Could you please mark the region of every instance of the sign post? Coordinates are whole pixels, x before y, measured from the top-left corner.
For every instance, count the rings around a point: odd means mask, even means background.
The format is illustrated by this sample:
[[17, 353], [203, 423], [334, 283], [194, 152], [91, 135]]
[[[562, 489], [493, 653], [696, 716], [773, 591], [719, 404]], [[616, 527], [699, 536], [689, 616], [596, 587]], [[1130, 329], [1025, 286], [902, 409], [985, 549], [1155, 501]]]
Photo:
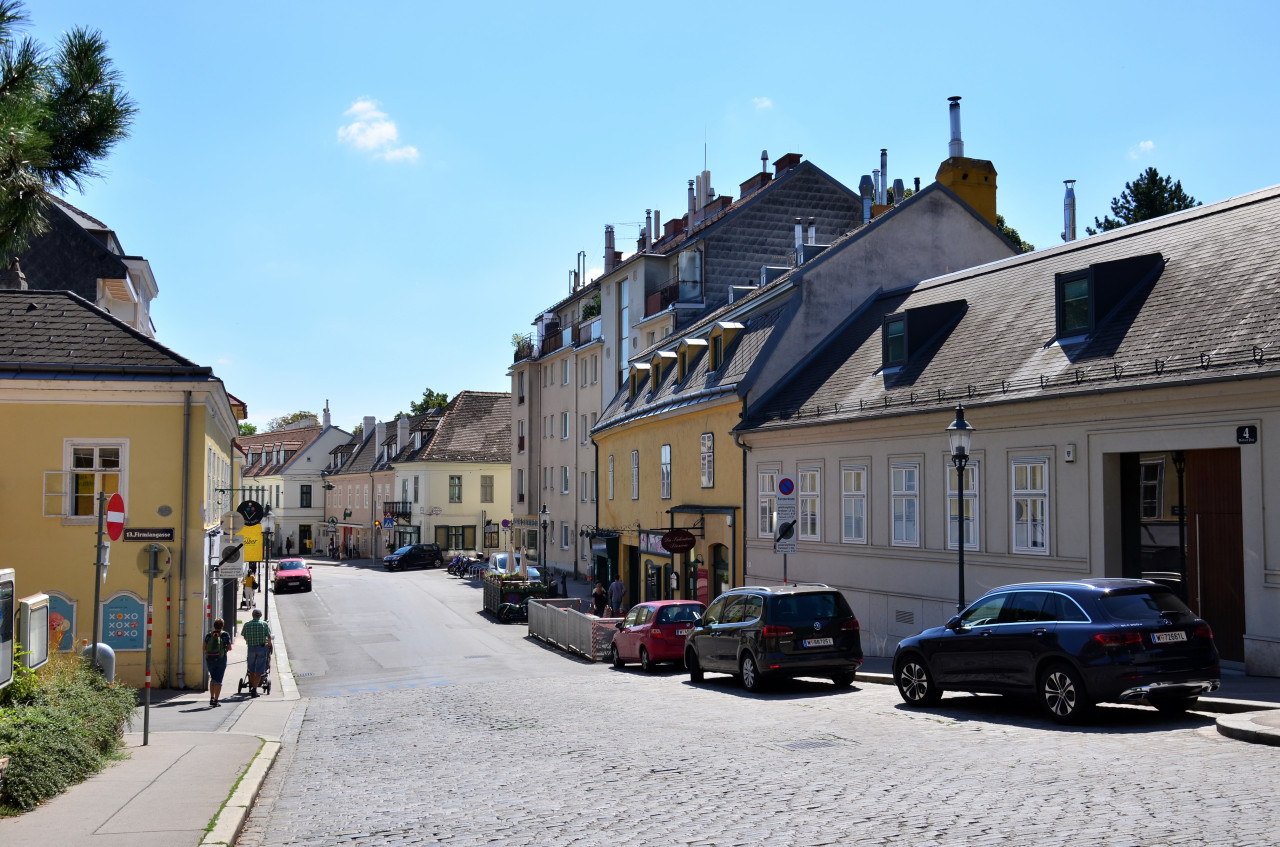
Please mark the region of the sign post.
[[[152, 654], [154, 582], [156, 577], [162, 576], [167, 572], [170, 560], [170, 551], [163, 545], [156, 543], [149, 543], [143, 549], [139, 559], [139, 567], [148, 577], [148, 588], [146, 610], [145, 647], [144, 730], [143, 746], [149, 745], [149, 713], [151, 698]], [[160, 564], [159, 557], [162, 552], [165, 556], [163, 569]]]
[[109, 544], [103, 541], [104, 525], [110, 540], [117, 540], [121, 535], [125, 518], [125, 508], [122, 496], [117, 492], [108, 499], [106, 492], [98, 492], [98, 521], [95, 568], [94, 595], [92, 664], [98, 668], [98, 652], [100, 616], [101, 586], [105, 579], [105, 572], [109, 562]]
[[784, 477], [778, 481], [777, 489], [774, 551], [783, 553], [783, 584], [788, 582], [788, 569], [787, 554], [797, 552], [795, 529], [797, 513], [797, 501], [794, 480]]

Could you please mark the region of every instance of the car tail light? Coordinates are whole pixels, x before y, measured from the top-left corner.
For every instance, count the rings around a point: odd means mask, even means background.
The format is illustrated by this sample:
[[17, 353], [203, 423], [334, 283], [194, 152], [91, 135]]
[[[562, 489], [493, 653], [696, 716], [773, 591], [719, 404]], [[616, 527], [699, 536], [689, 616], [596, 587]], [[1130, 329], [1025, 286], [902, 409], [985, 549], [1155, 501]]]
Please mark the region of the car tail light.
[[1211, 640], [1213, 636], [1210, 625], [1206, 622], [1202, 621], [1195, 626], [1192, 633], [1193, 637], [1205, 638], [1206, 639]]
[[1094, 636], [1094, 640], [1106, 647], [1112, 648], [1125, 647], [1141, 647], [1143, 642], [1142, 633], [1135, 631], [1128, 631], [1124, 632], [1109, 632], [1099, 633]]
[[777, 638], [794, 635], [793, 629], [787, 626], [775, 625], [767, 625], [762, 628], [761, 635], [765, 638]]
[[847, 621], [841, 624], [840, 629], [842, 631], [860, 631], [860, 625], [857, 619], [855, 618]]
[[663, 630], [655, 627], [651, 630], [651, 634], [653, 638], [661, 639], [665, 638], [665, 634]]

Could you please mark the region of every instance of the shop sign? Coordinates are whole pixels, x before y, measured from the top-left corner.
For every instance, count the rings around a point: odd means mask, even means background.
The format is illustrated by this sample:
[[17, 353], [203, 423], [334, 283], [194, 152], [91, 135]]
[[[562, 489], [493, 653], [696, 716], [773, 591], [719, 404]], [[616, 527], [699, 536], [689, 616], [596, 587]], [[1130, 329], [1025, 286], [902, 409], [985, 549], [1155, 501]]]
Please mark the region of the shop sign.
[[639, 544], [640, 550], [644, 553], [663, 556], [670, 555], [661, 543], [665, 533], [640, 531], [639, 536]]
[[696, 544], [696, 537], [686, 529], [672, 529], [662, 536], [660, 540], [661, 546], [670, 553], [685, 553], [693, 549]]

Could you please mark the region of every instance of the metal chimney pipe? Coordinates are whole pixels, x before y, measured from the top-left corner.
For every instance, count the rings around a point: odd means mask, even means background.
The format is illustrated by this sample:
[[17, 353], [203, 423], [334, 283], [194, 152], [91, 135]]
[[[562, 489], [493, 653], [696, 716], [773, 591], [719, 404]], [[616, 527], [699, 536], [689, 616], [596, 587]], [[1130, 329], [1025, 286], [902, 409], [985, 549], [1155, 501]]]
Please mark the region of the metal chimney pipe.
[[919, 193], [921, 189], [920, 188], [921, 182], [919, 177], [914, 177], [914, 193]]
[[762, 150], [761, 156], [762, 166], [762, 173], [768, 173], [768, 155], [767, 150]]
[[645, 252], [649, 252], [651, 246], [653, 241], [653, 218], [651, 209], [646, 209], [645, 226]]
[[695, 204], [696, 200], [695, 193], [695, 180], [688, 180], [688, 215], [686, 229], [686, 234], [691, 234], [694, 224]]
[[662, 220], [660, 210], [656, 209], [655, 208], [653, 217], [654, 227], [654, 241], [661, 239], [662, 235]]
[[811, 216], [808, 219], [808, 238], [807, 243], [811, 245], [817, 245], [816, 236], [816, 227], [815, 218]]
[[880, 204], [881, 188], [881, 177], [879, 169], [873, 169], [873, 194], [872, 199], [873, 203], [878, 205]]
[[604, 265], [605, 273], [611, 272], [614, 268], [615, 249], [614, 246], [614, 230], [612, 225], [605, 225], [605, 246]]
[[795, 217], [794, 222], [794, 245], [797, 249], [803, 245], [803, 228], [802, 219], [799, 217]]
[[1074, 189], [1075, 179], [1064, 180], [1065, 189], [1064, 206], [1064, 230], [1061, 235], [1063, 241], [1071, 241], [1076, 239], [1076, 203]]
[[888, 178], [887, 165], [887, 148], [881, 148], [880, 153], [880, 184], [879, 205], [887, 205]]
[[948, 157], [963, 157], [965, 152], [961, 134], [960, 111], [959, 101], [963, 98], [959, 96], [953, 96], [948, 98], [950, 102], [949, 110], [951, 137], [948, 149]]

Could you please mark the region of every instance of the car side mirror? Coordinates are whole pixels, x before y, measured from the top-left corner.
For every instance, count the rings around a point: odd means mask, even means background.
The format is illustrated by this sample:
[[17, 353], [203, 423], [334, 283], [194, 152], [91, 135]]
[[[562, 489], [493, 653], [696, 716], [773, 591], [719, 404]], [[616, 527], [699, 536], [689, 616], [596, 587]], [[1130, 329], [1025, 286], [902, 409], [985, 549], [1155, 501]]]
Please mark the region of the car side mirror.
[[624, 625], [624, 621], [620, 621], [615, 624], [615, 628], [619, 630], [621, 630], [622, 629]]
[[702, 626], [703, 622], [703, 616], [699, 614], [695, 614], [691, 622], [693, 626], [697, 627]]
[[962, 620], [959, 615], [955, 615], [945, 624], [945, 628], [955, 631], [957, 631], [962, 628]]

